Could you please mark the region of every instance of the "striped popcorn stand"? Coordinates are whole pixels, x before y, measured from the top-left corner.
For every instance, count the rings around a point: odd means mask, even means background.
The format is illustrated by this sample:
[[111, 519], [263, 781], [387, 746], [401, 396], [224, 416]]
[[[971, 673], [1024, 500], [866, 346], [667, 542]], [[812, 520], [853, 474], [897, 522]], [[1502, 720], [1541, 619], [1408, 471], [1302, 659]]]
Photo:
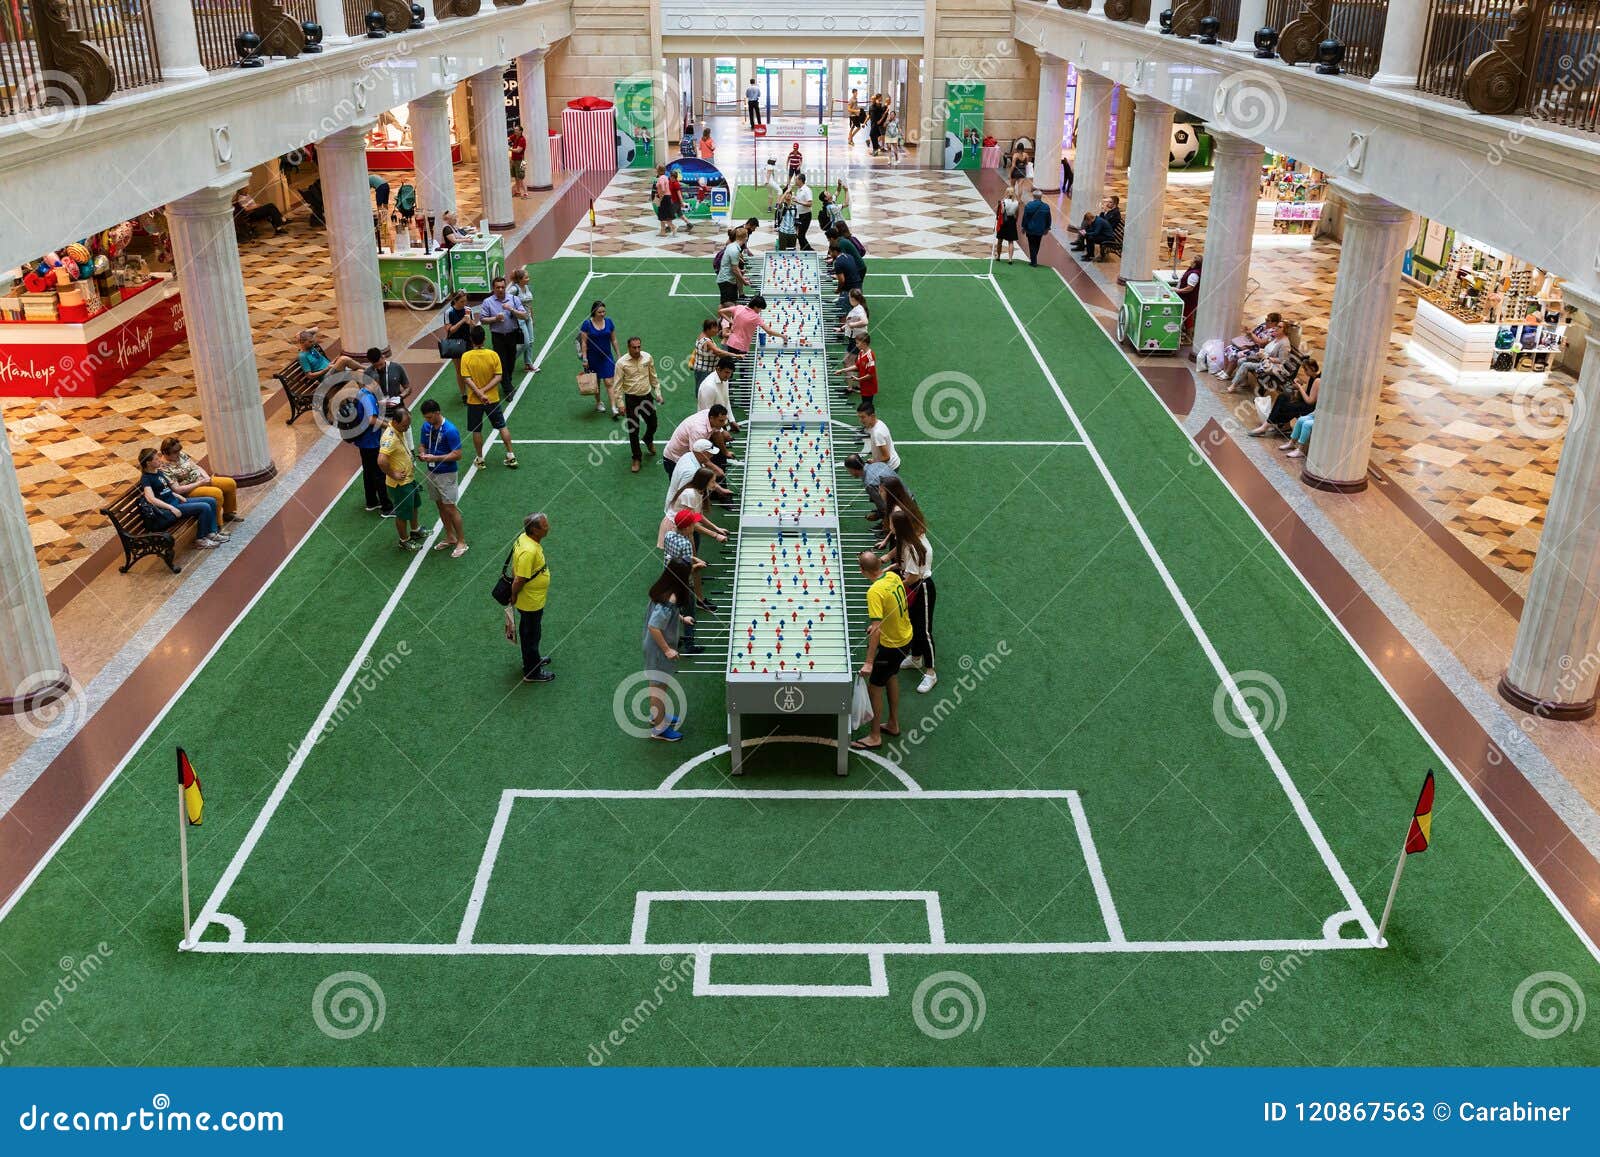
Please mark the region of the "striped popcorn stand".
[[567, 172], [614, 171], [617, 167], [615, 110], [611, 102], [598, 98], [586, 97], [570, 102], [563, 111], [561, 136], [563, 167]]

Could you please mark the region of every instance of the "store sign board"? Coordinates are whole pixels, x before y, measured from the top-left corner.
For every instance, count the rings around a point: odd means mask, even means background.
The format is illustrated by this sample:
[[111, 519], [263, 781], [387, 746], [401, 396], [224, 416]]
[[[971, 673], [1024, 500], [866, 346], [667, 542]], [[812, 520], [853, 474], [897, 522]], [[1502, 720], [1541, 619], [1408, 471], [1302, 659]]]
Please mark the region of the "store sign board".
[[10, 323], [0, 327], [0, 397], [97, 397], [186, 338], [181, 296], [175, 293], [162, 297], [156, 289], [145, 291], [156, 297], [149, 308], [120, 322], [93, 339], [37, 342], [10, 341], [14, 332], [28, 330], [30, 337], [54, 329], [70, 335], [83, 332], [75, 327], [37, 323]]

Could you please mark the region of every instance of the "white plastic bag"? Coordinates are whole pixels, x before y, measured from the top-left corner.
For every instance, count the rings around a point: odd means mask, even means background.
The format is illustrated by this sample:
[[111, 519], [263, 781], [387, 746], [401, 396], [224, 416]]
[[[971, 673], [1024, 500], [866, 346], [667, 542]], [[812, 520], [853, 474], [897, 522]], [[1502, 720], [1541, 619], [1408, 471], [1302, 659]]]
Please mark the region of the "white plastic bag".
[[1203, 372], [1214, 372], [1222, 368], [1225, 349], [1223, 342], [1219, 339], [1213, 339], [1204, 343], [1197, 353], [1197, 368]]
[[858, 675], [855, 679], [850, 714], [850, 729], [854, 731], [869, 723], [874, 716], [866, 679]]
[[1274, 399], [1270, 397], [1257, 397], [1253, 401], [1263, 423], [1268, 421], [1274, 404]]

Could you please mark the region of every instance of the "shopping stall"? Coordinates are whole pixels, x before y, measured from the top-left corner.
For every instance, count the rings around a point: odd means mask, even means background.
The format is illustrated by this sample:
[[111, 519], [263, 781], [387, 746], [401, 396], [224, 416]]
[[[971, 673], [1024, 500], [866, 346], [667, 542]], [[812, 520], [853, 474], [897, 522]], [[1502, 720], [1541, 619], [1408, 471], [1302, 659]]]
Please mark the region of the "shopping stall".
[[97, 397], [185, 339], [184, 313], [176, 281], [171, 274], [152, 273], [143, 259], [123, 252], [134, 231], [131, 222], [41, 257], [38, 261], [0, 276], [0, 397]]
[[1258, 212], [1270, 217], [1270, 231], [1285, 234], [1313, 234], [1323, 213], [1327, 190], [1327, 179], [1325, 174], [1282, 154], [1268, 153], [1263, 161], [1260, 208]]
[[397, 303], [415, 307], [424, 307], [444, 300], [455, 290], [448, 251], [436, 249], [426, 251], [416, 248], [393, 252], [379, 252], [378, 261], [383, 300], [387, 303]]
[[493, 234], [483, 233], [469, 241], [458, 242], [449, 251], [451, 279], [455, 290], [475, 295], [488, 295], [495, 279], [505, 275], [505, 254], [503, 238]]
[[1442, 222], [1420, 218], [1417, 235], [1405, 257], [1404, 276], [1418, 289], [1418, 304], [1410, 350], [1443, 377], [1457, 385], [1509, 389], [1544, 380], [1566, 338], [1567, 320], [1558, 280], [1552, 275], [1452, 229]]
[[[378, 122], [367, 135], [366, 161], [369, 171], [410, 171], [415, 169], [415, 157], [412, 140], [412, 130], [409, 124], [409, 106], [402, 105], [381, 114]], [[459, 164], [462, 158], [462, 149], [454, 123], [454, 115], [452, 107], [449, 112], [452, 165]]]

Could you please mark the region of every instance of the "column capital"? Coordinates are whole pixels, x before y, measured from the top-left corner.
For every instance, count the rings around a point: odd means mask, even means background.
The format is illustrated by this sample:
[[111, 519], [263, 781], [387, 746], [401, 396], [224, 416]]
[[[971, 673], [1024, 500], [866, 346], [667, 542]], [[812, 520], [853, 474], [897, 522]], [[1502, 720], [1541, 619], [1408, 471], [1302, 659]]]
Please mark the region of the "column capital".
[[1175, 114], [1176, 110], [1174, 106], [1152, 94], [1142, 93], [1128, 90], [1129, 94], [1139, 112], [1149, 115]]
[[548, 53], [548, 49], [543, 47], [530, 50], [518, 56], [516, 60], [529, 64], [533, 64], [542, 62]]
[[417, 107], [430, 111], [442, 111], [448, 106], [454, 86], [452, 84], [451, 88], [433, 91], [413, 98], [407, 102], [410, 106]]
[[1213, 142], [1213, 156], [1221, 157], [1242, 158], [1253, 154], [1259, 156], [1264, 153], [1264, 146], [1248, 137], [1207, 128]]
[[506, 70], [510, 65], [509, 61], [496, 64], [493, 64], [477, 72], [470, 74], [468, 78], [469, 82], [485, 82], [492, 80], [503, 83], [503, 78]]
[[365, 153], [367, 135], [377, 123], [373, 119], [352, 124], [314, 142], [318, 150], [348, 151]]
[[231, 215], [233, 198], [236, 192], [248, 185], [249, 175], [245, 174], [231, 176], [209, 184], [171, 202], [165, 207], [168, 214], [180, 217], [195, 219]]
[[1108, 77], [1080, 68], [1078, 70], [1078, 83], [1080, 87], [1087, 89], [1093, 89], [1101, 91], [1108, 91], [1113, 87], [1115, 82]]
[[1364, 223], [1380, 225], [1401, 223], [1412, 215], [1410, 210], [1387, 200], [1354, 183], [1343, 180], [1330, 181], [1331, 187], [1338, 193], [1345, 207], [1346, 214]]

